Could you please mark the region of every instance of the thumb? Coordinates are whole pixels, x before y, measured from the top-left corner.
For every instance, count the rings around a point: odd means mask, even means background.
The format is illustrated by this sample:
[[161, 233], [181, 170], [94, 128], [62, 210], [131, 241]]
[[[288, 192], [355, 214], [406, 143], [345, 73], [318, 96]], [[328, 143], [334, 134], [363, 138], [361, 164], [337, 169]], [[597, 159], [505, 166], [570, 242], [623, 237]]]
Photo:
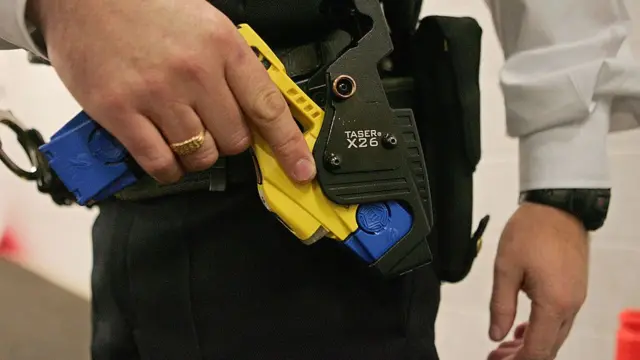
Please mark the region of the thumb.
[[491, 321], [489, 333], [490, 338], [494, 341], [501, 341], [506, 337], [514, 323], [517, 309], [517, 299], [522, 281], [522, 273], [520, 269], [512, 266], [505, 266], [496, 261], [494, 273], [494, 279], [493, 290], [490, 305]]

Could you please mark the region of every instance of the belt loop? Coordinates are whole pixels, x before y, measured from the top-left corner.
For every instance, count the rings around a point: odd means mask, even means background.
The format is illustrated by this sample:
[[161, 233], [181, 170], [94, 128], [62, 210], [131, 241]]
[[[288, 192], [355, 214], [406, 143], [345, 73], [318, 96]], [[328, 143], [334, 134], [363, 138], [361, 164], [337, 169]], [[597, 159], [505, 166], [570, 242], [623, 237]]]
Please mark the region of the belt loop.
[[227, 186], [227, 172], [228, 174], [227, 160], [225, 157], [221, 157], [212, 167], [209, 172], [209, 191], [214, 192], [222, 192], [226, 190]]

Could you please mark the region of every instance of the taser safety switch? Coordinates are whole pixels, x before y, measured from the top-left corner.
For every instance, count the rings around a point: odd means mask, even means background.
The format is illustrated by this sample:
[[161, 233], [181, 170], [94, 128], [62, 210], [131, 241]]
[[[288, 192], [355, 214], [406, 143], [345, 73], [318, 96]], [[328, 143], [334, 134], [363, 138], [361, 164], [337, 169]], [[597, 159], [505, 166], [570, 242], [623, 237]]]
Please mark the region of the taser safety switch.
[[[247, 25], [239, 25], [238, 31], [252, 48], [287, 101], [294, 117], [302, 127], [305, 140], [318, 165], [318, 176], [312, 183], [301, 185], [290, 180], [279, 165], [265, 140], [255, 130], [252, 151], [256, 167], [259, 193], [264, 204], [302, 243], [311, 244], [326, 236], [337, 240], [384, 276], [400, 275], [430, 262], [432, 257], [426, 238], [432, 227], [431, 200], [424, 157], [413, 114], [410, 109], [391, 109], [378, 72], [378, 63], [392, 51], [392, 44], [382, 11], [377, 0], [332, 1], [332, 12], [347, 25], [342, 29], [351, 35], [352, 43], [333, 60], [308, 80], [302, 88], [287, 75], [284, 65], [262, 39]], [[142, 174], [122, 145], [82, 111], [54, 135], [50, 142], [39, 147], [52, 169], [80, 205], [89, 205], [110, 197], [138, 181]], [[322, 106], [311, 99], [323, 99]]]

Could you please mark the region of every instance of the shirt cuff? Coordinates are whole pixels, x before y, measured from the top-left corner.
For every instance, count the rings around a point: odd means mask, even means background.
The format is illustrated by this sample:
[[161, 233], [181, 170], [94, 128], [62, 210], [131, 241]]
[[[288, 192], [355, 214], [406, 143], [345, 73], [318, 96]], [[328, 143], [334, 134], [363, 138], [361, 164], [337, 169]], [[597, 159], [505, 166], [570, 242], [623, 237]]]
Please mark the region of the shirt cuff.
[[24, 49], [46, 59], [47, 57], [44, 50], [37, 45], [32, 36], [36, 29], [27, 23], [26, 18], [26, 10], [27, 0], [2, 0], [0, 3], [0, 37], [17, 47]]
[[519, 141], [520, 191], [524, 191], [540, 189], [577, 188], [611, 188], [606, 140], [609, 130], [611, 106], [609, 102], [603, 101], [594, 104], [593, 109], [587, 119], [581, 122], [548, 129], [520, 137]]

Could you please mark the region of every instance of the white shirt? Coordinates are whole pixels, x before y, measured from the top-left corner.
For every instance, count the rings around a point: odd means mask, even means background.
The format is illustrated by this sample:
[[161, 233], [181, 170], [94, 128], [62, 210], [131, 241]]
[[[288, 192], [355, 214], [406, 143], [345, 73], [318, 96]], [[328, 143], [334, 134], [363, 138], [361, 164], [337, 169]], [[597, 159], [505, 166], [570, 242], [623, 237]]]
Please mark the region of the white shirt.
[[[520, 138], [520, 190], [547, 188], [610, 188], [606, 138], [610, 131], [629, 129], [640, 126], [640, 65], [632, 56], [627, 41], [631, 24], [623, 0], [487, 0], [506, 57], [500, 80], [505, 99], [508, 135]], [[25, 0], [0, 0], [0, 49], [23, 48], [44, 57], [31, 38], [29, 29], [25, 21]]]

